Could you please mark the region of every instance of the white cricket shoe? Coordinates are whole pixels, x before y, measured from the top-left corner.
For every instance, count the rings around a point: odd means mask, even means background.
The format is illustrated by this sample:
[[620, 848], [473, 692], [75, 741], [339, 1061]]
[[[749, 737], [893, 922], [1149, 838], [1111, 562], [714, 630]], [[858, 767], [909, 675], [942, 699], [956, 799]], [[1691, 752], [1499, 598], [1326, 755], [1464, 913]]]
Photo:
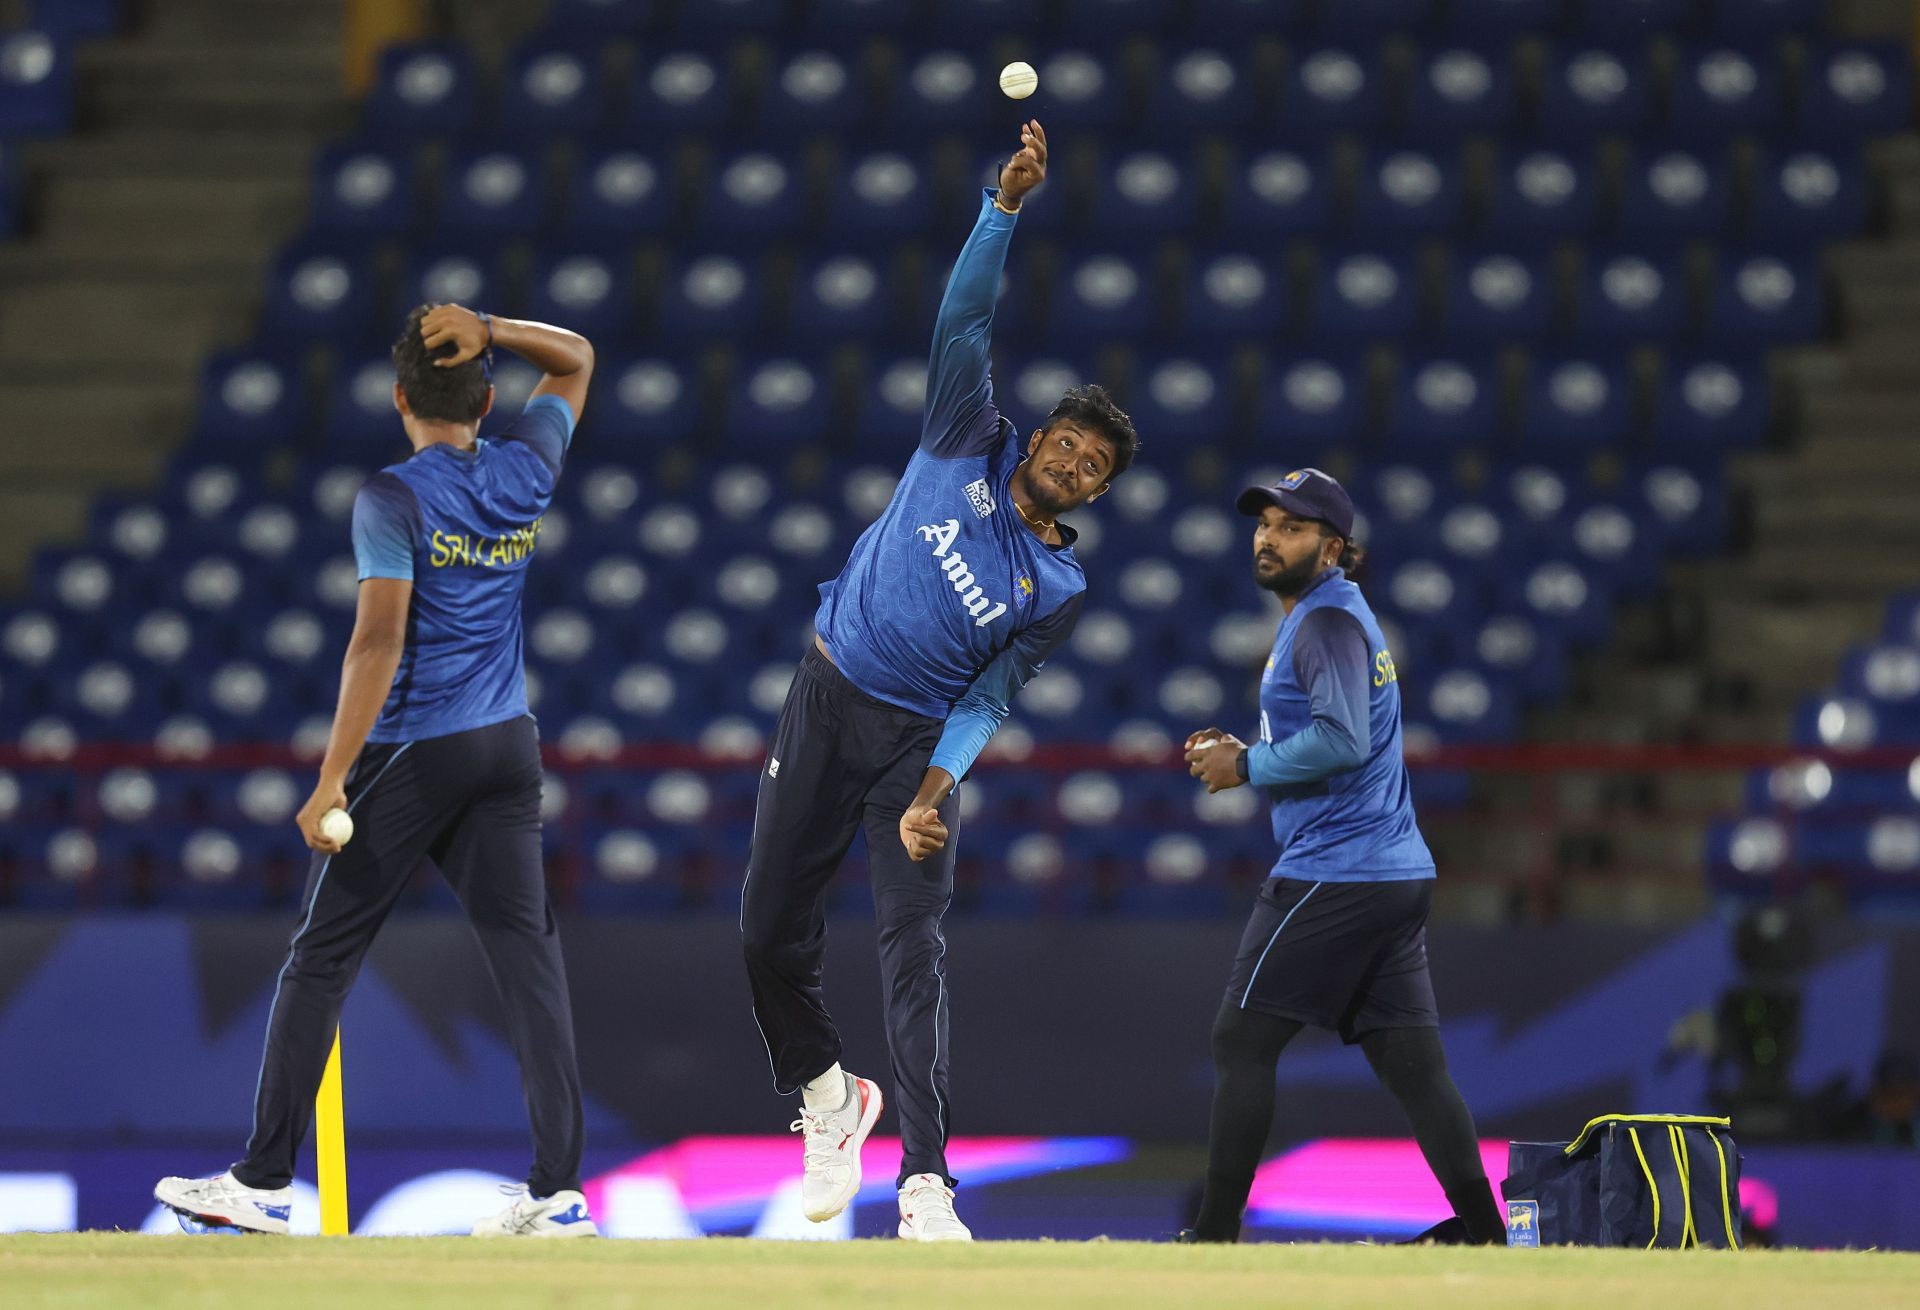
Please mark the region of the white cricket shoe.
[[154, 1198], [181, 1215], [208, 1225], [236, 1228], [251, 1232], [287, 1235], [292, 1205], [292, 1188], [258, 1189], [242, 1185], [229, 1171], [211, 1178], [165, 1177], [154, 1187]]
[[954, 1192], [940, 1175], [924, 1173], [909, 1177], [899, 1190], [900, 1221], [897, 1234], [901, 1239], [926, 1242], [969, 1242], [973, 1240], [970, 1230], [958, 1219], [953, 1206]]
[[862, 1181], [860, 1151], [883, 1109], [883, 1100], [879, 1087], [871, 1081], [846, 1073], [847, 1097], [839, 1110], [815, 1113], [802, 1107], [799, 1118], [790, 1123], [790, 1131], [804, 1133], [804, 1174], [801, 1192], [803, 1214], [814, 1223], [826, 1222], [842, 1213], [858, 1193]]
[[502, 1187], [502, 1192], [517, 1197], [512, 1204], [497, 1214], [473, 1226], [471, 1236], [478, 1237], [572, 1238], [599, 1236], [598, 1228], [589, 1215], [584, 1194], [575, 1190], [563, 1190], [544, 1198], [534, 1198], [524, 1185]]

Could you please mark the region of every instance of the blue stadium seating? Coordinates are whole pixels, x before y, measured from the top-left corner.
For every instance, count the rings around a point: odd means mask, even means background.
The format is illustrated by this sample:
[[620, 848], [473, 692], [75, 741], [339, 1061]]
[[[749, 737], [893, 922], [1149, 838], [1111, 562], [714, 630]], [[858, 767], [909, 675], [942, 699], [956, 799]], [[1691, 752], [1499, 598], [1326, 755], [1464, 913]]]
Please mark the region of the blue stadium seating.
[[1389, 109], [1384, 70], [1376, 54], [1353, 48], [1328, 46], [1295, 50], [1281, 92], [1275, 126], [1295, 139], [1380, 128], [1386, 124]]
[[1489, 233], [1503, 240], [1548, 242], [1591, 234], [1599, 226], [1600, 198], [1594, 168], [1585, 154], [1556, 149], [1538, 147], [1509, 150], [1497, 163], [1484, 224]]
[[666, 139], [655, 134], [680, 131], [713, 132], [733, 126], [737, 117], [732, 78], [724, 60], [705, 51], [681, 49], [665, 52], [654, 58], [644, 58], [631, 79], [623, 127], [649, 148]]
[[75, 92], [71, 55], [56, 33], [35, 28], [0, 32], [0, 140], [45, 137], [63, 134], [70, 125]]
[[1504, 54], [1463, 45], [1433, 49], [1413, 72], [1407, 98], [1406, 123], [1409, 130], [1423, 138], [1451, 141], [1472, 132], [1495, 133], [1511, 127], [1518, 114], [1518, 99], [1511, 68]]
[[1654, 107], [1653, 76], [1644, 52], [1625, 45], [1615, 48], [1603, 44], [1567, 46], [1551, 55], [1543, 85], [1537, 120], [1544, 136], [1573, 143], [1586, 141], [1601, 133], [1637, 134], [1651, 122]]
[[376, 86], [364, 109], [363, 128], [370, 139], [412, 140], [464, 138], [477, 126], [481, 110], [478, 73], [471, 55], [462, 47], [436, 42], [392, 47], [381, 55]]
[[319, 156], [313, 172], [313, 226], [316, 231], [396, 236], [407, 233], [419, 223], [419, 201], [411, 158], [401, 150], [384, 150], [348, 143], [330, 147]]
[[[1272, 619], [1245, 586], [1245, 526], [1227, 504], [1240, 479], [1343, 455], [1376, 569], [1370, 586], [1406, 680], [1409, 744], [1511, 740], [1523, 712], [1566, 695], [1571, 657], [1608, 639], [1616, 601], [1652, 595], [1664, 560], [1720, 550], [1730, 529], [1725, 453], [1765, 442], [1773, 424], [1765, 350], [1824, 332], [1821, 249], [1864, 230], [1874, 207], [1864, 142], [1911, 123], [1911, 59], [1898, 47], [1829, 42], [1804, 0], [1340, 0], [793, 0], [555, 0], [545, 25], [495, 71], [438, 42], [388, 51], [357, 131], [317, 155], [307, 231], [274, 262], [255, 344], [207, 361], [191, 444], [157, 493], [101, 499], [83, 547], [41, 553], [24, 604], [0, 614], [0, 726], [25, 742], [302, 740], [324, 729], [357, 588], [346, 528], [356, 487], [373, 468], [404, 455], [386, 352], [400, 311], [448, 299], [578, 326], [596, 340], [601, 370], [527, 588], [529, 692], [567, 772], [552, 809], [556, 890], [578, 906], [645, 913], [709, 904], [713, 863], [751, 820], [751, 770], [706, 775], [613, 767], [608, 749], [668, 741], [752, 754], [773, 724], [822, 581], [885, 501], [922, 423], [927, 326], [953, 254], [1021, 116], [1040, 116], [1054, 134], [1053, 179], [1022, 216], [995, 325], [996, 401], [1024, 432], [1077, 381], [1114, 384], [1148, 443], [1141, 465], [1081, 519], [1096, 596], [1073, 641], [1017, 706], [1007, 737], [1134, 744], [1175, 739], [1202, 719], [1241, 723]], [[968, 785], [989, 797], [962, 850], [960, 900], [988, 912], [1216, 913], [1230, 868], [1252, 875], [1271, 854], [1259, 826], [1157, 773], [1018, 774], [999, 769]], [[0, 781], [0, 891], [10, 904], [169, 903], [212, 910], [257, 905], [305, 864], [285, 820], [286, 779], [172, 769], [116, 782], [115, 805], [152, 804], [167, 822], [93, 824], [103, 795], [32, 769]], [[1906, 838], [1873, 822], [1920, 808], [1903, 779], [1841, 770], [1809, 823], [1715, 830], [1717, 878], [1750, 891], [1770, 859], [1891, 878]], [[1801, 716], [1807, 745], [1914, 741], [1919, 599], [1907, 601]], [[54, 42], [0, 47], [0, 138], [60, 128], [71, 107], [64, 30]], [[511, 421], [535, 375], [503, 354], [489, 434]], [[1016, 106], [992, 93], [997, 67], [1022, 56], [1041, 67], [1039, 96]], [[1459, 772], [1417, 774], [1422, 796], [1463, 805], [1472, 780]], [[0, 232], [6, 211], [11, 146], [0, 146]]]
[[524, 45], [513, 53], [506, 68], [497, 116], [498, 130], [510, 138], [544, 140], [558, 136], [583, 135], [603, 127], [609, 114], [610, 92], [598, 53], [589, 45], [540, 40]]

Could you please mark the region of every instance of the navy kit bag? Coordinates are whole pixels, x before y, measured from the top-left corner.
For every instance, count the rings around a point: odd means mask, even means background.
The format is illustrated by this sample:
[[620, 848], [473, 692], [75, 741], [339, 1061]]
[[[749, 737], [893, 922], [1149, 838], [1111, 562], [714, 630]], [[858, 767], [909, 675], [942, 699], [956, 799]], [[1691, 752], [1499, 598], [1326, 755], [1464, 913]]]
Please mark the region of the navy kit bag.
[[1742, 1246], [1739, 1201], [1740, 1159], [1727, 1118], [1689, 1115], [1607, 1115], [1592, 1120], [1572, 1142], [1510, 1142], [1508, 1176], [1503, 1183], [1510, 1246], [1573, 1245], [1655, 1248], [1705, 1247], [1737, 1250]]

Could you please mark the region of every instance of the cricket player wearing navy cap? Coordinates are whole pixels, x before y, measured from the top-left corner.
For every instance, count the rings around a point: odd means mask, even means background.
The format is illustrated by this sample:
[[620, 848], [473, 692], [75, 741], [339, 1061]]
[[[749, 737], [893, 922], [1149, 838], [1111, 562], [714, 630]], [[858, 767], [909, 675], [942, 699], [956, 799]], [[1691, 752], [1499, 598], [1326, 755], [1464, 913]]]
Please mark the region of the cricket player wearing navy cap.
[[1359, 565], [1352, 500], [1334, 477], [1307, 467], [1241, 493], [1236, 508], [1258, 521], [1253, 538], [1255, 583], [1280, 598], [1284, 613], [1260, 687], [1260, 733], [1252, 745], [1211, 727], [1186, 740], [1189, 771], [1213, 792], [1250, 784], [1268, 790], [1279, 855], [1243, 936], [1212, 1036], [1216, 1077], [1205, 1189], [1198, 1217], [1181, 1241], [1234, 1242], [1274, 1115], [1276, 1062], [1288, 1042], [1307, 1024], [1328, 1029], [1361, 1047], [1380, 1082], [1399, 1102], [1456, 1215], [1427, 1234], [1438, 1241], [1503, 1242], [1504, 1222], [1481, 1163], [1473, 1121], [1446, 1068], [1424, 938], [1436, 867], [1416, 824], [1403, 757], [1399, 676], [1377, 620], [1349, 573]]

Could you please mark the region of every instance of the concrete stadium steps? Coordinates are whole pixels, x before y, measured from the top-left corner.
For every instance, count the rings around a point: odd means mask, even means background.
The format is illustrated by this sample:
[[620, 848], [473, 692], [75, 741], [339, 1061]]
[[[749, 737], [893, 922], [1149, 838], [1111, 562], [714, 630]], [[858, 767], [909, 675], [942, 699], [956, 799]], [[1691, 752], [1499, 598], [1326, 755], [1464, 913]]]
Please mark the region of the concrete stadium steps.
[[209, 351], [252, 335], [266, 260], [302, 222], [311, 157], [322, 138], [353, 121], [342, 83], [343, 0], [167, 0], [138, 6], [128, 34], [84, 48], [79, 57], [80, 127], [76, 134], [28, 150], [32, 229], [28, 241], [0, 251], [0, 358], [8, 363], [0, 393], [16, 439], [1, 449], [0, 595], [17, 590], [36, 546], [78, 539], [91, 495], [105, 488], [153, 485], [190, 426], [200, 365]]

